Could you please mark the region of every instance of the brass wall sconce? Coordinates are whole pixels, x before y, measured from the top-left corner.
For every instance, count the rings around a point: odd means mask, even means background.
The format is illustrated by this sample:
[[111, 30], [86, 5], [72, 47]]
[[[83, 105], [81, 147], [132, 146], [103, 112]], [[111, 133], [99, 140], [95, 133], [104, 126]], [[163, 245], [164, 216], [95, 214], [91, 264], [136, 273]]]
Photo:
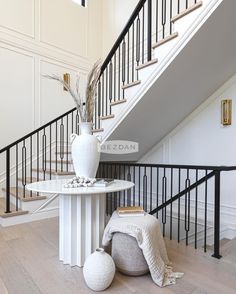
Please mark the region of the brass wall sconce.
[[[68, 86], [69, 88], [70, 84], [70, 74], [69, 73], [65, 73], [63, 76], [64, 84], [65, 82]], [[68, 91], [64, 86], [63, 90], [64, 88], [64, 91]]]
[[221, 101], [221, 122], [223, 126], [227, 126], [232, 124], [232, 100], [230, 99], [226, 99]]

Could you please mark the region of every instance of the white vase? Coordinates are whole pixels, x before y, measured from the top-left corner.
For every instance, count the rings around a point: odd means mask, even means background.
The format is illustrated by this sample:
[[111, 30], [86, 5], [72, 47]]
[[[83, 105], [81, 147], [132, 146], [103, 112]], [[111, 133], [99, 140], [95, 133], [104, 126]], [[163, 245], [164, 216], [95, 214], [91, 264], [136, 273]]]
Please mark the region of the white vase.
[[86, 259], [83, 270], [84, 278], [89, 288], [95, 291], [102, 291], [109, 287], [112, 282], [114, 278], [115, 272], [115, 265], [113, 260], [111, 256], [106, 253], [103, 248], [98, 248], [97, 250]]
[[71, 146], [73, 166], [77, 177], [82, 176], [90, 178], [95, 178], [99, 163], [100, 157], [99, 147], [100, 143], [96, 137], [92, 135], [92, 123], [83, 122], [79, 124], [80, 128], [80, 135], [74, 134], [71, 135], [71, 140], [72, 146]]

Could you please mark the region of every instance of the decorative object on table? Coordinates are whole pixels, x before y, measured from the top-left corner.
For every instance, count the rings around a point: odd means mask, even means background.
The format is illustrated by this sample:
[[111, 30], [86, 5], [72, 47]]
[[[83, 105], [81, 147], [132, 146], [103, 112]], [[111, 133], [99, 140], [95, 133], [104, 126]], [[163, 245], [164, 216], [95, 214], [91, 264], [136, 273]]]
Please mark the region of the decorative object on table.
[[82, 176], [83, 177], [74, 177], [74, 178], [67, 181], [66, 182], [64, 185], [65, 188], [70, 188], [87, 187], [92, 187], [96, 181], [96, 179], [94, 178], [86, 178]]
[[106, 187], [113, 183], [114, 183], [114, 179], [108, 178], [97, 178], [95, 184], [94, 182], [94, 187]]
[[118, 233], [114, 233], [112, 241], [112, 257], [115, 263], [117, 270], [124, 274], [131, 276], [139, 276], [149, 273], [149, 268], [145, 259], [142, 251], [139, 247], [137, 242], [135, 238], [126, 234], [121, 233], [117, 232]]
[[98, 248], [97, 250], [86, 259], [83, 270], [84, 278], [89, 288], [95, 291], [102, 291], [109, 287], [112, 282], [114, 278], [115, 272], [115, 265], [113, 260], [111, 256], [106, 253], [103, 248]]
[[144, 216], [145, 214], [145, 212], [142, 207], [138, 206], [130, 206], [128, 207], [119, 207], [117, 208], [117, 212], [119, 217], [128, 217], [132, 216], [130, 217]]
[[[143, 217], [129, 218], [120, 218], [115, 210], [112, 216], [107, 225], [105, 229], [102, 242], [104, 246], [108, 246], [114, 235], [116, 232], [127, 234], [135, 238], [139, 247], [142, 251], [145, 259], [149, 267], [150, 273], [154, 282], [159, 286], [162, 287], [174, 284], [176, 283], [176, 279], [182, 277], [184, 273], [173, 272], [168, 257], [160, 225], [158, 220], [154, 216], [147, 214]], [[130, 254], [130, 250], [127, 246], [126, 250], [126, 254], [129, 255]]]
[[55, 75], [47, 75], [46, 77], [57, 81], [63, 85], [65, 89], [67, 89], [74, 101], [80, 118], [81, 123], [79, 123], [80, 129], [80, 135], [74, 134], [71, 135], [72, 153], [72, 159], [75, 172], [77, 177], [79, 176], [83, 176], [87, 178], [94, 178], [96, 174], [99, 163], [100, 157], [100, 143], [96, 137], [92, 135], [92, 131], [95, 100], [95, 95], [96, 85], [100, 75], [101, 69], [100, 64], [100, 60], [94, 64], [92, 69], [88, 75], [86, 88], [85, 93], [85, 99], [82, 98], [79, 89], [79, 78], [76, 82], [75, 90], [68, 84], [59, 76]]
[[232, 124], [232, 100], [230, 99], [226, 99], [221, 101], [221, 122], [223, 126], [227, 126]]

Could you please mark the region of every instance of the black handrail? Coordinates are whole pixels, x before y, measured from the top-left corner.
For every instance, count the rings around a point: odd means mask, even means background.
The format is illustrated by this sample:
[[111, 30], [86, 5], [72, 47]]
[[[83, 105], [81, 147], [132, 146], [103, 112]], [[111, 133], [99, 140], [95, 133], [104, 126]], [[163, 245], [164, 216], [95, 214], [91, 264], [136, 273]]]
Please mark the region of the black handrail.
[[54, 119], [42, 126], [38, 128], [24, 136], [10, 144], [0, 150], [0, 154], [8, 150], [19, 143], [31, 137], [37, 133], [41, 131], [54, 123], [59, 120], [65, 117], [70, 114], [76, 110], [76, 108], [74, 108], [70, 110]]
[[158, 164], [142, 163], [130, 162], [126, 162], [118, 161], [120, 162], [108, 161], [103, 161], [105, 162], [100, 162], [104, 165], [108, 165], [127, 166], [146, 167], [150, 167], [157, 168], [157, 167], [164, 168], [170, 168], [196, 170], [205, 170], [224, 171], [231, 171], [236, 170], [236, 166], [217, 166], [197, 165], [187, 165], [167, 164]]
[[[107, 198], [107, 214], [111, 214], [119, 206], [143, 206], [144, 210], [158, 218], [162, 227], [163, 234], [165, 237], [167, 224], [169, 228], [170, 239], [172, 239], [173, 223], [176, 219], [177, 225], [176, 233], [178, 242], [180, 242], [181, 230], [185, 233], [186, 246], [189, 244], [189, 232], [194, 229], [195, 249], [198, 247], [198, 223], [199, 217], [198, 213], [199, 207], [199, 198], [202, 203], [202, 209], [204, 209], [202, 226], [204, 227], [204, 251], [207, 251], [208, 208], [209, 200], [208, 193], [214, 193], [214, 253], [212, 256], [216, 258], [221, 258], [220, 251], [220, 192], [221, 172], [236, 171], [236, 166], [212, 166], [165, 164], [133, 163], [135, 162], [101, 162], [99, 168], [98, 177], [106, 177], [132, 181], [136, 184], [130, 191], [112, 194]], [[214, 184], [214, 189], [208, 190], [209, 183]], [[185, 225], [181, 229], [181, 221]], [[208, 181], [213, 178], [215, 183]], [[173, 210], [175, 214], [173, 217]]]
[[140, 0], [133, 12], [131, 16], [126, 24], [124, 28], [118, 37], [115, 43], [110, 51], [107, 56], [102, 65], [101, 70], [101, 76], [104, 71], [112, 58], [122, 42], [125, 36], [126, 35], [133, 24], [136, 18], [143, 7], [147, 0]]
[[208, 174], [209, 175], [203, 177], [199, 180], [190, 186], [179, 193], [178, 193], [170, 199], [166, 201], [166, 202], [159, 206], [155, 209], [149, 212], [149, 214], [153, 215], [164, 208], [165, 208], [177, 200], [179, 200], [181, 197], [190, 192], [198, 186], [199, 186], [207, 180], [215, 176], [215, 172], [213, 170], [212, 172]]

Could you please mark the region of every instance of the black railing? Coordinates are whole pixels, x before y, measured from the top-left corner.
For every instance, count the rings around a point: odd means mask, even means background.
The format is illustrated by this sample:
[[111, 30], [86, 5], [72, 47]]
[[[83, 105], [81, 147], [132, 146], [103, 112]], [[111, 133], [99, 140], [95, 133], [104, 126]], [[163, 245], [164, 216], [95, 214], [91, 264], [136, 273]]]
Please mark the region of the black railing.
[[[66, 172], [70, 173], [70, 163], [69, 159], [70, 145], [70, 140], [69, 138], [71, 133], [79, 133], [78, 122], [79, 124], [79, 116], [76, 107], [41, 127], [17, 140], [0, 150], [1, 160], [2, 164], [5, 160], [6, 169], [5, 178], [5, 188], [2, 189], [6, 191], [6, 213], [19, 210], [19, 198], [34, 197], [38, 197], [31, 192], [27, 195], [26, 187], [27, 183], [48, 179], [51, 179], [55, 173]], [[14, 202], [10, 197], [11, 193], [15, 198]]]
[[[129, 191], [110, 194], [107, 198], [107, 214], [111, 215], [114, 210], [119, 206], [143, 206], [145, 211], [157, 217], [162, 225], [163, 235], [179, 240], [177, 241], [185, 240], [186, 245], [192, 242], [197, 250], [199, 239], [203, 240], [203, 248], [206, 253], [208, 231], [212, 229], [214, 237], [214, 257], [220, 258], [220, 176], [222, 171], [231, 171], [236, 170], [236, 167], [196, 166], [134, 163], [107, 162], [101, 162], [99, 168], [98, 177], [125, 179], [134, 182], [135, 186]], [[215, 214], [208, 215], [208, 210], [210, 204]]]
[[[101, 129], [101, 124], [100, 120], [101, 116], [106, 116], [112, 113], [112, 103], [125, 98], [125, 85], [133, 82], [138, 81], [138, 66], [151, 60], [153, 56], [153, 52], [152, 48], [155, 43], [160, 41], [173, 33], [173, 25], [171, 18], [197, 2], [196, 0], [140, 0], [123, 30], [103, 63], [101, 70], [101, 74], [97, 84], [95, 101], [94, 116], [94, 129]], [[5, 162], [5, 176], [6, 206], [6, 213], [11, 212], [11, 201], [10, 196], [13, 192], [9, 189], [12, 185], [15, 189], [13, 194], [16, 197], [14, 210], [18, 210], [19, 191], [21, 191], [21, 197], [26, 197], [26, 193], [25, 188], [27, 183], [36, 180], [44, 179], [49, 176], [51, 179], [53, 166], [56, 172], [69, 171], [69, 158], [68, 154], [69, 138], [70, 133], [74, 132], [78, 133], [78, 127], [79, 117], [75, 108], [62, 115], [0, 150], [0, 157], [1, 162]], [[52, 150], [56, 153], [55, 157]]]

